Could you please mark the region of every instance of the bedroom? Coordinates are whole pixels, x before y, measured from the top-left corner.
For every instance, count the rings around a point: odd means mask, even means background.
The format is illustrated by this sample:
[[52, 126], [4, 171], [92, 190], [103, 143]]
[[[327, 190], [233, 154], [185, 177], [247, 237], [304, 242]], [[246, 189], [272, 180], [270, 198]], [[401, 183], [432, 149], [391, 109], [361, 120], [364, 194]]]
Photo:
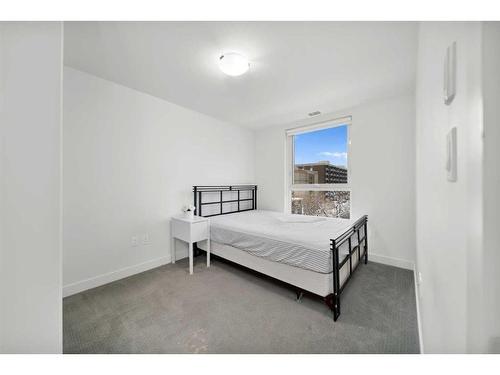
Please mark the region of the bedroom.
[[[81, 326], [70, 322], [82, 321], [81, 307], [73, 295], [114, 280], [171, 262], [174, 247], [178, 250], [174, 258], [181, 259], [188, 255], [185, 243], [177, 239], [171, 244], [168, 226], [171, 217], [181, 214], [182, 207], [193, 203], [193, 186], [256, 184], [257, 209], [283, 212], [291, 209], [285, 188], [290, 183], [278, 180], [288, 162], [268, 153], [284, 153], [283, 144], [301, 136], [284, 131], [302, 128], [304, 124], [284, 118], [294, 118], [299, 102], [307, 102], [311, 92], [325, 92], [324, 102], [339, 101], [336, 91], [327, 96], [328, 87], [343, 80], [342, 91], [347, 91], [355, 77], [365, 73], [366, 98], [341, 96], [352, 108], [342, 113], [329, 113], [330, 104], [303, 105], [301, 118], [316, 109], [326, 112], [307, 119], [316, 126], [305, 126], [304, 130], [325, 138], [320, 128], [333, 129], [350, 128], [349, 134], [332, 135], [332, 144], [316, 145], [326, 152], [347, 151], [349, 163], [348, 178], [339, 188], [351, 190], [353, 220], [368, 214], [371, 227], [370, 259], [411, 270], [414, 259], [414, 163], [411, 157], [414, 144], [413, 76], [415, 71], [416, 24], [248, 23], [65, 23], [64, 113], [64, 217], [63, 291], [65, 298], [65, 327], [69, 332], [65, 341], [69, 352], [84, 350], [72, 344], [86, 340], [80, 336]], [[290, 277], [281, 278], [299, 288], [304, 285], [292, 278], [303, 271], [319, 271], [331, 279], [316, 281], [332, 288], [330, 238], [337, 228], [322, 228], [315, 235], [326, 235], [321, 243], [277, 253], [278, 246], [273, 242], [258, 253], [253, 242], [244, 250], [266, 259], [260, 270], [266, 274], [268, 259], [282, 259], [293, 266]], [[252, 56], [248, 73], [235, 77], [226, 75], [218, 68], [219, 52], [237, 48]], [[239, 351], [266, 352], [262, 344], [249, 347], [228, 337], [219, 348], [209, 349], [218, 352]], [[370, 176], [375, 167], [365, 155], [385, 149], [376, 162], [392, 166], [380, 181]], [[386, 203], [376, 204], [369, 195], [386, 191], [396, 185], [402, 191], [391, 195], [396, 208], [390, 213]], [[408, 327], [394, 326], [389, 331], [404, 330], [412, 344], [401, 350], [418, 351], [416, 321], [408, 319]], [[344, 49], [345, 60], [336, 63], [322, 48], [331, 35], [337, 35], [333, 50]], [[193, 325], [191, 335], [201, 330], [208, 336], [215, 335], [221, 322], [213, 318], [209, 326]], [[316, 268], [314, 259], [293, 263], [311, 248], [322, 248]], [[301, 73], [310, 59], [325, 62], [316, 66], [316, 80], [309, 71], [306, 82]], [[361, 55], [358, 48], [346, 49], [344, 40], [355, 35], [359, 44], [369, 46]], [[177, 103], [199, 103], [197, 113], [157, 98], [168, 98]], [[197, 214], [221, 213], [215, 205], [197, 206]], [[378, 50], [385, 56], [376, 68], [367, 58]], [[284, 99], [284, 83], [302, 92]], [[333, 292], [315, 285], [310, 288], [323, 298]], [[272, 120], [274, 108], [287, 104], [279, 120]], [[237, 210], [234, 203], [223, 203], [223, 212]], [[233, 301], [232, 308], [245, 311], [244, 302]], [[377, 335], [371, 343], [373, 350], [384, 342]], [[317, 272], [302, 276], [307, 284], [316, 278]], [[215, 235], [215, 221], [221, 218], [213, 217], [210, 222], [211, 237]], [[237, 196], [224, 191], [222, 200], [235, 200]], [[412, 286], [413, 280], [409, 272], [400, 277]], [[415, 301], [405, 297], [400, 303], [415, 307]], [[291, 60], [296, 51], [305, 49], [308, 53]], [[391, 119], [387, 119], [386, 110], [398, 107]], [[208, 192], [200, 197], [206, 201], [216, 200]], [[266, 237], [282, 239], [279, 233], [265, 233]], [[314, 149], [308, 157], [318, 158], [320, 150]], [[407, 56], [402, 61], [391, 58], [396, 54]], [[412, 293], [402, 287], [392, 293]], [[331, 149], [341, 135], [339, 149]], [[291, 228], [305, 233], [313, 229], [301, 228]], [[364, 71], [368, 68], [379, 71], [377, 75]], [[376, 124], [383, 120], [384, 133]], [[267, 252], [276, 252], [268, 258], [261, 255]], [[409, 310], [408, 315], [415, 318], [417, 312]], [[186, 334], [185, 342], [195, 341]], [[168, 59], [172, 50], [177, 58]], [[198, 112], [213, 113], [211, 118]], [[211, 151], [207, 153], [203, 145], [209, 145]], [[327, 307], [323, 313], [331, 320]], [[314, 350], [299, 346], [300, 351]], [[244, 324], [237, 319], [235, 327]], [[282, 351], [292, 350], [287, 344]], [[275, 140], [269, 135], [278, 132]], [[173, 351], [187, 350], [180, 346]], [[242, 249], [241, 241], [234, 247]], [[195, 258], [196, 266], [203, 262]], [[172, 280], [177, 285], [184, 280]], [[388, 276], [395, 272], [388, 268]]]
[[[10, 301], [2, 311], [0, 353], [273, 353], [498, 353], [498, 337], [496, 275], [497, 178], [494, 166], [497, 155], [496, 109], [500, 29], [497, 22], [277, 22], [269, 21], [155, 22], [1, 22], [2, 134], [2, 211], [2, 299]], [[17, 298], [18, 290], [37, 302]]]

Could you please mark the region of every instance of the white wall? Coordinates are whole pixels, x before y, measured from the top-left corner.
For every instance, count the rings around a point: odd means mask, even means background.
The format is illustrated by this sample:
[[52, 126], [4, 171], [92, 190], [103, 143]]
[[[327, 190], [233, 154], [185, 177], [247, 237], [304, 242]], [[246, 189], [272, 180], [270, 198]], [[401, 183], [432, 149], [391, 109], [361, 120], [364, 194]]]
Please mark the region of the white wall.
[[414, 96], [408, 92], [396, 97], [383, 99], [357, 107], [317, 117], [312, 120], [259, 130], [256, 134], [256, 180], [259, 187], [259, 208], [283, 211], [285, 207], [285, 152], [285, 130], [310, 123], [352, 115], [350, 160], [352, 188], [352, 216], [367, 214], [369, 218], [369, 235], [370, 251], [372, 260], [409, 268], [413, 266], [415, 247], [415, 112]]
[[[64, 256], [63, 277], [66, 295], [114, 280], [170, 261], [169, 217], [180, 212], [182, 206], [192, 202], [192, 185], [254, 183], [254, 135], [251, 131], [233, 126], [151, 96], [67, 67], [64, 71]], [[150, 233], [151, 245], [131, 246], [131, 236], [140, 236]], [[179, 242], [177, 258], [188, 253]]]
[[499, 165], [500, 157], [500, 75], [498, 71], [500, 64], [500, 22], [484, 22], [483, 27], [483, 75], [484, 131], [484, 173], [483, 180], [484, 202], [483, 206], [484, 212], [484, 257], [483, 261], [485, 270], [483, 284], [486, 291], [484, 308], [487, 313], [485, 321], [486, 330], [485, 351], [490, 352], [500, 353], [500, 231], [498, 230], [500, 221], [500, 169]]
[[[424, 347], [425, 352], [460, 352], [481, 350], [482, 331], [480, 323], [483, 319], [481, 306], [483, 288], [481, 284], [482, 253], [482, 117], [481, 66], [481, 23], [424, 22], [420, 24], [417, 75], [416, 107], [417, 119], [417, 256], [418, 270], [423, 275], [420, 287], [420, 302]], [[443, 64], [446, 47], [453, 42], [457, 41], [457, 94], [451, 106], [444, 105], [442, 97]], [[458, 182], [448, 183], [445, 169], [446, 153], [446, 134], [453, 125], [458, 128]]]
[[61, 182], [61, 96], [62, 62], [62, 24], [58, 22], [25, 23], [0, 23], [0, 90], [1, 94], [0, 109], [1, 126], [0, 131], [0, 281], [0, 352], [17, 353], [60, 353], [62, 349], [61, 218], [60, 204]]

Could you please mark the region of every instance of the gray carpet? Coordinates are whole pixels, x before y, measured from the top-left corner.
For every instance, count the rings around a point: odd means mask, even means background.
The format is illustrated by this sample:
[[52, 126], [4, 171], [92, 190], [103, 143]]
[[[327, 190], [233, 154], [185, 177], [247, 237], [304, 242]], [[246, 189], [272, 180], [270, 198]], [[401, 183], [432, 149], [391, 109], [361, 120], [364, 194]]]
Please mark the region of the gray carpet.
[[208, 270], [205, 266], [203, 256], [195, 259], [195, 273], [190, 277], [186, 260], [164, 266], [75, 295], [64, 299], [64, 353], [417, 353], [419, 349], [413, 277], [412, 272], [375, 263], [360, 266], [342, 295], [342, 314], [337, 322], [333, 322], [331, 311], [317, 297], [305, 295], [301, 302], [296, 302], [294, 289], [216, 259]]

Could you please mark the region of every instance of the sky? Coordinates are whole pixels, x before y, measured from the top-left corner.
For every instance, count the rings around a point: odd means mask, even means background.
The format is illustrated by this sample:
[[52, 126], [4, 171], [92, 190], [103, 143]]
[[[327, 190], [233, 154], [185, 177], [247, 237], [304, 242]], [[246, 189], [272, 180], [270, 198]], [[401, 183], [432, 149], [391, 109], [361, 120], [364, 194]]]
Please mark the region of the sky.
[[347, 125], [335, 127], [316, 131], [295, 136], [295, 164], [318, 162], [316, 161], [327, 160], [332, 164], [337, 165], [347, 166]]

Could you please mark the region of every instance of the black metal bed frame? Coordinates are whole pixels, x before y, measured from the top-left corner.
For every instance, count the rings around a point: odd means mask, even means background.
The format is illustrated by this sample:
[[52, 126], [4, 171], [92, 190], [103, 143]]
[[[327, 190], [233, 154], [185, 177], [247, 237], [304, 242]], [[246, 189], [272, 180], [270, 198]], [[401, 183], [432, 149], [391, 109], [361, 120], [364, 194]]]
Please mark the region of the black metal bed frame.
[[[323, 298], [325, 302], [333, 312], [333, 318], [335, 322], [341, 314], [340, 296], [364, 257], [364, 263], [367, 264], [368, 260], [368, 236], [367, 225], [368, 217], [365, 215], [358, 220], [348, 229], [336, 238], [330, 240], [330, 250], [332, 251], [333, 265], [333, 293]], [[193, 186], [194, 204], [198, 216], [208, 217], [228, 214], [253, 210], [257, 210], [257, 185], [226, 185], [224, 186]], [[210, 205], [219, 205], [219, 213], [203, 215], [203, 207]], [[218, 200], [203, 201], [203, 193], [218, 193]], [[346, 278], [341, 281], [340, 276], [340, 271], [348, 261], [349, 263], [349, 272]], [[237, 199], [224, 200], [224, 192], [237, 192]], [[228, 203], [237, 203], [237, 210], [224, 211], [224, 204]], [[348, 254], [342, 259], [340, 259], [340, 249], [347, 242]], [[241, 191], [251, 191], [251, 198], [241, 198]], [[241, 208], [241, 202], [248, 202], [252, 202], [250, 208]], [[353, 265], [353, 256], [355, 253], [358, 257], [357, 265]], [[303, 291], [297, 291], [297, 299], [301, 298]], [[353, 246], [353, 239], [357, 240], [356, 245]]]
[[[227, 185], [225, 186], [193, 186], [194, 204], [198, 216], [207, 217], [246, 211], [255, 210], [257, 209], [257, 185]], [[215, 214], [203, 215], [203, 207], [209, 205], [220, 205], [220, 212]], [[203, 194], [208, 192], [213, 193], [219, 193], [219, 200], [215, 201], [203, 202]], [[237, 199], [223, 200], [223, 192], [237, 192]], [[224, 212], [224, 203], [237, 203], [237, 210], [233, 210]], [[251, 208], [247, 208], [241, 209], [241, 202], [246, 202], [248, 201], [252, 201]], [[251, 198], [241, 198], [241, 191], [251, 191]]]
[[[340, 295], [343, 291], [346, 285], [351, 278], [354, 272], [362, 261], [362, 256], [364, 256], [364, 263], [367, 264], [368, 260], [368, 247], [367, 216], [366, 214], [353, 224], [353, 226], [335, 239], [330, 239], [330, 248], [332, 252], [335, 272], [333, 274], [333, 299], [332, 308], [335, 322], [338, 318], [341, 312], [340, 299]], [[347, 262], [349, 262], [349, 274], [342, 284], [340, 280], [340, 271]], [[341, 247], [347, 240], [348, 244], [348, 255], [342, 260], [340, 260], [339, 252]], [[353, 267], [353, 262], [352, 255], [357, 253], [358, 257], [358, 263]], [[357, 236], [357, 244], [352, 247], [352, 240], [353, 236]], [[361, 238], [361, 228], [363, 228], [363, 235]], [[363, 254], [361, 251], [361, 247], [363, 244]]]

